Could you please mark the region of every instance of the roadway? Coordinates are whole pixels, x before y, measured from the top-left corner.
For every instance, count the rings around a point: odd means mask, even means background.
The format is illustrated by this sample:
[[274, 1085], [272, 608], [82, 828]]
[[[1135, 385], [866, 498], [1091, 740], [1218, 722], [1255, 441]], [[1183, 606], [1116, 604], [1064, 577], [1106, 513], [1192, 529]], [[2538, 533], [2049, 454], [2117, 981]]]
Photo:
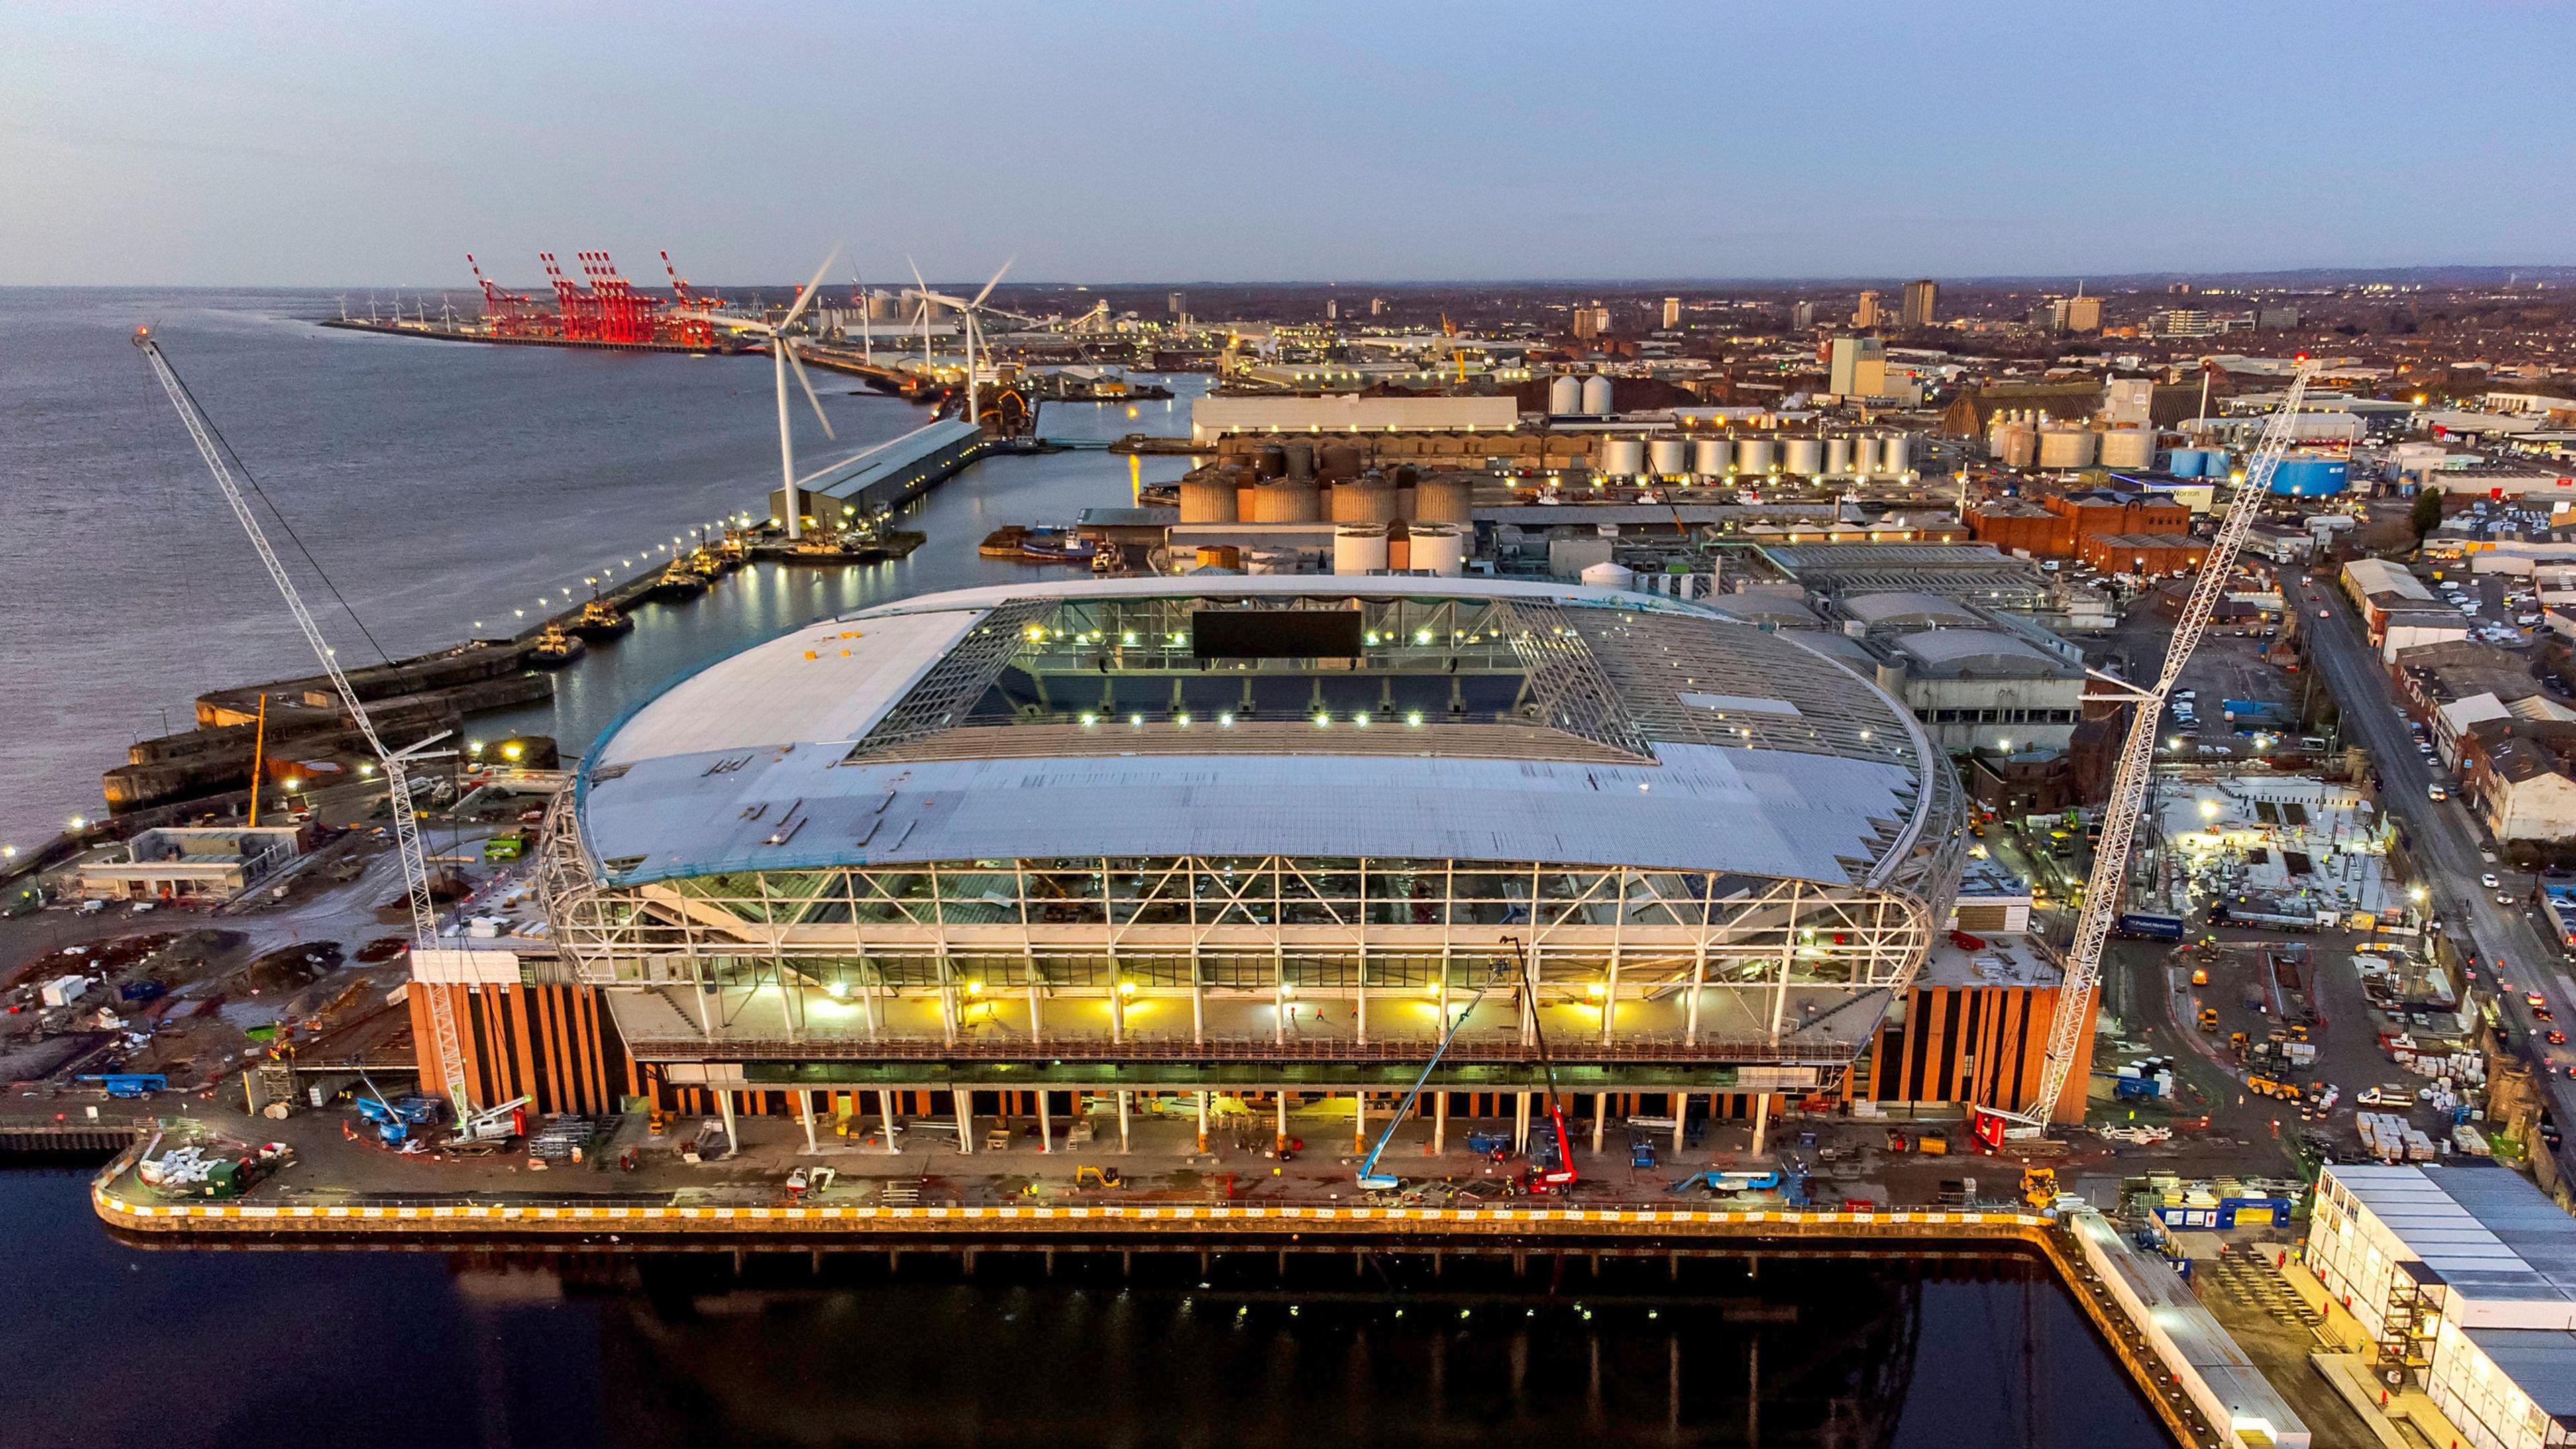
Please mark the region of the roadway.
[[[2562, 1135], [2576, 1125], [2576, 1049], [2548, 1046], [2537, 1033], [2576, 1022], [2576, 986], [2567, 977], [2567, 957], [2530, 915], [2531, 877], [2487, 862], [2480, 853], [2491, 848], [2481, 825], [2457, 796], [2439, 803], [2428, 798], [2438, 767], [2419, 753], [2390, 676], [2348, 601], [2330, 580], [2284, 568], [2282, 577], [2303, 628], [2312, 631], [2312, 657], [2341, 706], [2345, 740], [2365, 747], [2380, 775], [2380, 806], [2405, 824], [2412, 853], [2447, 931], [2457, 932], [2465, 921], [2484, 979], [2496, 985], [2502, 1016], [2520, 1037], [2520, 1052], [2540, 1069], [2543, 1096]], [[2536, 1021], [2522, 993], [2538, 991], [2556, 1016], [2549, 1022]], [[2562, 1145], [2556, 1158], [2561, 1179], [2576, 1185], [2576, 1158]], [[2507, 903], [2479, 881], [2487, 873], [2498, 874]]]

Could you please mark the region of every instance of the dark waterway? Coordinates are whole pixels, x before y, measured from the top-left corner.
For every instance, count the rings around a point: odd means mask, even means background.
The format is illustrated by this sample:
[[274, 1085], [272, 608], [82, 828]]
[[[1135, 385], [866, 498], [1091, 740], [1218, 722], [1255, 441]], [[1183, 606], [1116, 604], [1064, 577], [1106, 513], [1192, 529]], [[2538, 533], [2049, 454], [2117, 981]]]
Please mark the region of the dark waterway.
[[[2157, 1445], [2156, 1424], [2056, 1285], [2021, 1260], [1622, 1258], [1392, 1254], [1030, 1254], [734, 1253], [576, 1256], [151, 1249], [118, 1242], [90, 1217], [79, 1171], [0, 1169], [0, 1445], [302, 1446], [921, 1445], [1833, 1444], [1858, 1446]], [[0, 569], [21, 601], [0, 650], [0, 841], [29, 841], [98, 806], [97, 773], [204, 689], [308, 670], [310, 659], [124, 334], [148, 320], [302, 539], [389, 653], [435, 648], [764, 495], [776, 465], [766, 369], [752, 362], [456, 346], [321, 331], [315, 294], [0, 292]], [[547, 731], [574, 751], [665, 680], [810, 619], [909, 594], [1056, 573], [975, 556], [975, 543], [1001, 523], [1066, 520], [1185, 465], [1078, 452], [988, 460], [920, 503], [906, 522], [932, 541], [897, 564], [745, 570], [694, 603], [644, 607], [636, 631], [565, 672], [552, 705], [476, 722], [476, 732]], [[1056, 437], [1185, 430], [1187, 402], [1048, 408], [1044, 429]], [[849, 449], [917, 426], [919, 408], [834, 392], [825, 400]], [[344, 615], [324, 621], [347, 655], [369, 656]], [[809, 423], [803, 456], [828, 456]]]
[[2075, 1446], [2141, 1449], [2167, 1441], [2045, 1269], [2020, 1259], [1315, 1252], [902, 1251], [603, 1254], [162, 1250], [122, 1244], [89, 1220], [79, 1172], [0, 1172], [2, 1351], [18, 1366], [0, 1416], [0, 1442], [57, 1445], [579, 1449], [583, 1446], [1026, 1445], [1030, 1446], [1619, 1445]]

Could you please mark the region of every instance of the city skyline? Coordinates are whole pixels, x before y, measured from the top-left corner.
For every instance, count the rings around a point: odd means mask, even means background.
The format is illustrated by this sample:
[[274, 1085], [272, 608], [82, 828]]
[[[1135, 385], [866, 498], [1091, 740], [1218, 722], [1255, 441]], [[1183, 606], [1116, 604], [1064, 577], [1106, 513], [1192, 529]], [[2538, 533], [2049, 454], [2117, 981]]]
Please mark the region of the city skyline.
[[1965, 14], [1856, 3], [1792, 16], [1649, 9], [1602, 22], [1535, 11], [1271, 12], [1244, 6], [1173, 6], [1101, 17], [1011, 5], [886, 15], [782, 4], [735, 9], [725, 30], [581, 9], [338, 12], [273, 5], [214, 21], [171, 6], [21, 8], [0, 22], [0, 71], [19, 96], [20, 205], [0, 221], [0, 285], [456, 286], [469, 249], [521, 276], [535, 251], [607, 247], [644, 281], [660, 248], [700, 278], [799, 278], [839, 238], [865, 278], [979, 274], [1017, 254], [1016, 278], [1091, 282], [1316, 280], [1374, 284], [1538, 279], [2015, 277], [2572, 264], [2564, 155], [2517, 143], [2576, 121], [2550, 66], [2576, 39], [2576, 13], [2532, 7], [2158, 7], [2076, 15], [2012, 6]]

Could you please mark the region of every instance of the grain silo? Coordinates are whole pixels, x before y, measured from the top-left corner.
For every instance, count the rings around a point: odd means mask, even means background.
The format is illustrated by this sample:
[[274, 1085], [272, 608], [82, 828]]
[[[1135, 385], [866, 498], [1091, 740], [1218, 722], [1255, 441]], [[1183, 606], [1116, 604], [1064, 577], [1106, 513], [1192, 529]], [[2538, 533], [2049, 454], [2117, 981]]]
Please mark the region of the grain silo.
[[1596, 373], [1585, 378], [1581, 385], [1581, 414], [1594, 417], [1609, 417], [1615, 413], [1613, 382], [1608, 376]]
[[1900, 476], [1907, 472], [1910, 466], [1910, 435], [1901, 432], [1889, 435], [1882, 440], [1880, 460], [1881, 471], [1888, 476]]
[[1725, 438], [1701, 438], [1693, 444], [1693, 472], [1704, 477], [1722, 477], [1727, 473], [1732, 461], [1732, 447]]
[[1556, 376], [1549, 384], [1547, 412], [1553, 416], [1574, 416], [1582, 411], [1582, 381], [1569, 374]]
[[1612, 562], [1602, 562], [1588, 566], [1581, 571], [1580, 580], [1585, 586], [1609, 589], [1634, 590], [1635, 574], [1628, 567]]
[[1875, 476], [1881, 473], [1881, 462], [1882, 446], [1881, 439], [1875, 435], [1864, 435], [1855, 439], [1853, 469], [1856, 475], [1864, 477]]
[[1319, 476], [1325, 481], [1331, 482], [1358, 477], [1366, 462], [1366, 452], [1359, 444], [1345, 441], [1330, 441], [1322, 444], [1318, 451]]
[[1657, 437], [1650, 442], [1649, 449], [1651, 471], [1655, 476], [1667, 478], [1680, 476], [1687, 471], [1689, 447], [1686, 441], [1677, 437]]
[[1750, 477], [1767, 474], [1772, 468], [1775, 444], [1770, 438], [1745, 438], [1738, 442], [1736, 449], [1736, 465], [1739, 475]]
[[1646, 459], [1644, 441], [1637, 437], [1603, 439], [1596, 471], [1606, 475], [1621, 477], [1633, 477], [1643, 472]]
[[1815, 477], [1823, 470], [1824, 448], [1819, 438], [1789, 438], [1785, 443], [1785, 472], [1802, 477]]
[[1310, 443], [1303, 441], [1290, 441], [1283, 446], [1285, 466], [1284, 476], [1290, 479], [1302, 481], [1313, 479], [1315, 470], [1314, 446]]
[[2037, 458], [2038, 430], [2026, 422], [2014, 422], [1999, 430], [1993, 445], [1994, 457], [2005, 467], [2015, 469], [2029, 469]]
[[1852, 443], [1849, 438], [1838, 436], [1825, 440], [1825, 476], [1845, 476], [1852, 470]]

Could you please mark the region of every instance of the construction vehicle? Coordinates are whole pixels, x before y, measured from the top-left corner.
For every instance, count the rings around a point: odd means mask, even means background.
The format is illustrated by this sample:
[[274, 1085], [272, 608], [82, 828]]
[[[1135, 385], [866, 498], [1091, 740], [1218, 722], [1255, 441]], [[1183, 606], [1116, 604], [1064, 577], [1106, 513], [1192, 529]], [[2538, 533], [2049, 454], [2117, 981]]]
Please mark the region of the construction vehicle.
[[97, 1086], [112, 1099], [141, 1099], [168, 1089], [168, 1080], [165, 1074], [110, 1073], [80, 1075], [76, 1081]]
[[497, 1150], [511, 1140], [526, 1135], [525, 1109], [532, 1104], [532, 1097], [524, 1096], [474, 1114], [463, 1121], [445, 1143], [448, 1150], [459, 1152], [481, 1152]]
[[1547, 1108], [1553, 1132], [1556, 1162], [1551, 1166], [1536, 1162], [1521, 1180], [1525, 1190], [1533, 1194], [1563, 1194], [1570, 1191], [1578, 1179], [1571, 1162], [1570, 1137], [1538, 1011], [1535, 993], [1536, 981], [1527, 953], [1516, 939], [1511, 943], [1519, 957], [1523, 996], [1534, 1041], [1539, 1051], [1547, 1095]]
[[2041, 1136], [2093, 1027], [2093, 997], [2100, 988], [2104, 948], [2126, 898], [2131, 850], [2147, 798], [2167, 704], [2218, 607], [2230, 589], [2235, 564], [2292, 441], [2293, 427], [2319, 365], [2303, 355], [2277, 410], [2267, 422], [2167, 642], [2162, 667], [2153, 685], [2142, 688], [2114, 675], [2087, 670], [2107, 691], [2083, 696], [2087, 702], [2125, 702], [2134, 706], [2108, 800], [2098, 817], [2102, 835], [2096, 844], [2052, 1019], [2039, 1082], [2026, 1111], [1984, 1106], [1974, 1108], [1973, 1129], [1980, 1139], [1996, 1145], [2009, 1136]]
[[1657, 1151], [1651, 1138], [1639, 1136], [1632, 1137], [1629, 1145], [1632, 1168], [1651, 1169], [1658, 1165]]
[[[2199, 1029], [2205, 1033], [2215, 1034], [2219, 1029], [2220, 1024], [2218, 1010], [2213, 1006], [2204, 1006], [2199, 1013]], [[2237, 1038], [2241, 1041], [2243, 1033], [2236, 1033]]]
[[[342, 707], [383, 770], [412, 923], [414, 954], [436, 948], [437, 920], [413, 796], [412, 765], [450, 752], [429, 750], [449, 732], [440, 731], [399, 750], [387, 746], [243, 494], [231, 465], [240, 461], [161, 350], [149, 328], [138, 328], [133, 340], [174, 405], [201, 456], [329, 680]], [[448, 990], [426, 990], [433, 1040], [450, 1106], [460, 1118], [472, 1109], [455, 1006]]]
[[437, 1120], [441, 1103], [435, 1098], [412, 1096], [397, 1100], [388, 1099], [362, 1074], [365, 1094], [354, 1098], [353, 1103], [360, 1117], [383, 1145], [407, 1150], [417, 1129], [433, 1125]]
[[1356, 1180], [1357, 1186], [1366, 1191], [1393, 1191], [1401, 1187], [1400, 1178], [1376, 1172], [1376, 1164], [1401, 1123], [1417, 1101], [1429, 1077], [1436, 1068], [1461, 1026], [1497, 981], [1504, 977], [1507, 969], [1499, 964], [1449, 1023], [1411, 1088], [1391, 1116], [1386, 1129], [1361, 1165]]
[[2192, 971], [2191, 984], [2196, 987], [2206, 987], [2209, 982], [2209, 975], [2206, 967], [2197, 967]]
[[1784, 1184], [1783, 1174], [1776, 1170], [1721, 1170], [1695, 1173], [1671, 1183], [1667, 1192], [1682, 1193], [1699, 1186], [1714, 1194], [1754, 1192], [1779, 1190]]
[[1092, 1166], [1080, 1166], [1076, 1169], [1074, 1186], [1079, 1190], [1088, 1187], [1095, 1187], [1105, 1190], [1124, 1187], [1124, 1177], [1117, 1169]]
[[1922, 1155], [1947, 1155], [1949, 1147], [1946, 1133], [1938, 1130], [1928, 1130], [1919, 1134], [1916, 1146], [1917, 1152]]
[[2051, 1167], [2026, 1166], [2022, 1172], [2020, 1188], [2022, 1200], [2034, 1208], [2045, 1209], [2052, 1207], [2056, 1200], [2058, 1188], [2056, 1173]]
[[1468, 1150], [1473, 1154], [1486, 1157], [1499, 1162], [1509, 1155], [1512, 1143], [1509, 1134], [1498, 1132], [1471, 1132], [1467, 1134], [1465, 1139]]

